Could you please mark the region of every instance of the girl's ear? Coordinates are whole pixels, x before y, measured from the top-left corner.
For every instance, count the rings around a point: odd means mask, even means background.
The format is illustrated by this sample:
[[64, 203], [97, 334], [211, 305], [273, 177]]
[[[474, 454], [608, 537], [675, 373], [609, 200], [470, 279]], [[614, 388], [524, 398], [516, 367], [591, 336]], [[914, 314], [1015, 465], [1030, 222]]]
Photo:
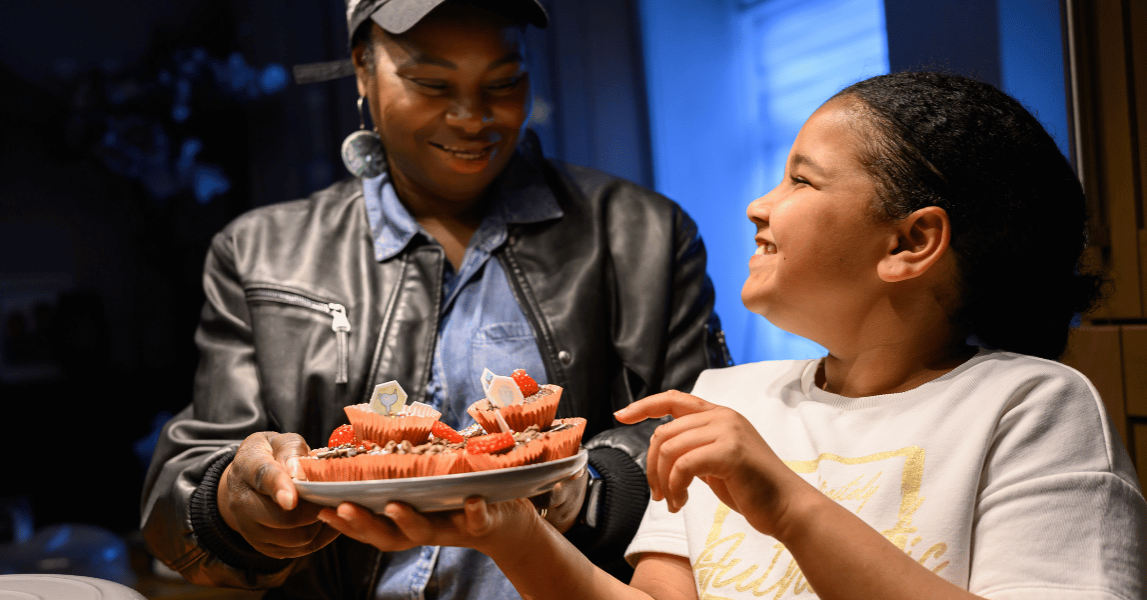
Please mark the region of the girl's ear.
[[926, 272], [947, 252], [950, 243], [951, 227], [949, 217], [944, 209], [934, 206], [930, 206], [917, 210], [894, 225], [896, 237], [894, 244], [878, 265], [878, 272], [882, 280], [889, 282], [902, 281], [916, 277]]

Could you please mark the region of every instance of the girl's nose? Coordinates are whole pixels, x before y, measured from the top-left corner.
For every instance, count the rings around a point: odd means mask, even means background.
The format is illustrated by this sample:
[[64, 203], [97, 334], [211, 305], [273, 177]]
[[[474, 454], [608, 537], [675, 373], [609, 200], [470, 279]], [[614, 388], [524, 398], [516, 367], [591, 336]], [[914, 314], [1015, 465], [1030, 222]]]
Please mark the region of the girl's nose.
[[760, 223], [767, 222], [770, 208], [770, 198], [772, 192], [750, 202], [747, 207], [746, 214], [750, 221], [760, 224]]

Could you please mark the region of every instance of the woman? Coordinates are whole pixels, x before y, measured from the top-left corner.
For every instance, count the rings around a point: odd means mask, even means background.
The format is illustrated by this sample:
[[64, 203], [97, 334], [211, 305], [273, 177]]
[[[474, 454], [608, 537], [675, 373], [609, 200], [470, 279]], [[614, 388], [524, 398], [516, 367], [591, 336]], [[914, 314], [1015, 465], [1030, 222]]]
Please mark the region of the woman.
[[[618, 427], [612, 412], [647, 393], [690, 385], [702, 369], [727, 364], [697, 228], [674, 202], [601, 172], [549, 162], [526, 127], [531, 102], [523, 36], [527, 24], [545, 25], [545, 14], [536, 2], [356, 0], [347, 8], [356, 77], [377, 132], [377, 143], [350, 143], [354, 165], [385, 164], [386, 169], [339, 183], [306, 199], [258, 209], [237, 219], [215, 238], [204, 269], [207, 300], [197, 338], [202, 354], [194, 402], [165, 428], [145, 487], [142, 529], [153, 553], [193, 582], [278, 589], [267, 597], [408, 597], [411, 593], [451, 597], [504, 597], [516, 594], [488, 558], [470, 550], [404, 545], [382, 553], [342, 537], [317, 519], [318, 507], [299, 500], [284, 463], [324, 444], [334, 427], [347, 421], [342, 407], [365, 401], [376, 384], [397, 379], [413, 399], [435, 405], [456, 429], [471, 423], [464, 407], [483, 394], [478, 378], [484, 368], [505, 374], [522, 367], [539, 381], [565, 387], [559, 416], [585, 416], [591, 470], [540, 502], [550, 522], [602, 564], [614, 568], [639, 521], [648, 491], [640, 465], [649, 435], [640, 428]], [[587, 488], [601, 494], [598, 513], [585, 514]]]

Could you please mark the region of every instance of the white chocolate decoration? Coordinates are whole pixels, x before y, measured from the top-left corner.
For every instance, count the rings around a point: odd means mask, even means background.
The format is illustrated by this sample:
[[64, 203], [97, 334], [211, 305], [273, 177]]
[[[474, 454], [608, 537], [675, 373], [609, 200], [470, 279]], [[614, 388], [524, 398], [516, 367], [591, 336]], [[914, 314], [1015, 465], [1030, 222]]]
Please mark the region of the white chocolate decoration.
[[484, 393], [488, 394], [489, 387], [491, 382], [496, 375], [492, 371], [485, 367], [481, 376], [480, 380]]
[[499, 426], [503, 432], [509, 433], [513, 433], [513, 431], [505, 420], [501, 413], [495, 411], [494, 415]]
[[523, 403], [524, 398], [517, 383], [512, 377], [504, 376], [494, 376], [487, 391], [487, 398], [494, 404], [500, 407]]
[[374, 389], [370, 402], [370, 406], [373, 411], [381, 415], [396, 416], [401, 413], [405, 406], [408, 396], [401, 386], [397, 381], [391, 381], [377, 385]]

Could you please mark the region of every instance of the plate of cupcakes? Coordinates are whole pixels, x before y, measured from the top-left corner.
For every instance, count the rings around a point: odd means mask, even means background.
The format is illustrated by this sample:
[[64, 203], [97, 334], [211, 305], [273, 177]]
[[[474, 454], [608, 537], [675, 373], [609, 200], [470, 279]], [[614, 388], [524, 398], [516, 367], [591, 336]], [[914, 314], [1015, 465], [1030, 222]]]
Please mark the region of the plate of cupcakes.
[[459, 509], [469, 496], [483, 496], [489, 503], [542, 494], [586, 468], [587, 452], [580, 446], [586, 423], [584, 418], [554, 419], [563, 388], [552, 385], [539, 386], [520, 368], [510, 376], [498, 376], [486, 370], [481, 378], [486, 397], [471, 404], [467, 410], [477, 423], [459, 432], [440, 420], [440, 412], [421, 402], [406, 403], [406, 394], [395, 380], [376, 386], [370, 402], [344, 407], [350, 423], [334, 429], [326, 447], [314, 449], [293, 466], [294, 482], [301, 498], [330, 508], [349, 501], [379, 513], [389, 501], [402, 501], [423, 512]]

